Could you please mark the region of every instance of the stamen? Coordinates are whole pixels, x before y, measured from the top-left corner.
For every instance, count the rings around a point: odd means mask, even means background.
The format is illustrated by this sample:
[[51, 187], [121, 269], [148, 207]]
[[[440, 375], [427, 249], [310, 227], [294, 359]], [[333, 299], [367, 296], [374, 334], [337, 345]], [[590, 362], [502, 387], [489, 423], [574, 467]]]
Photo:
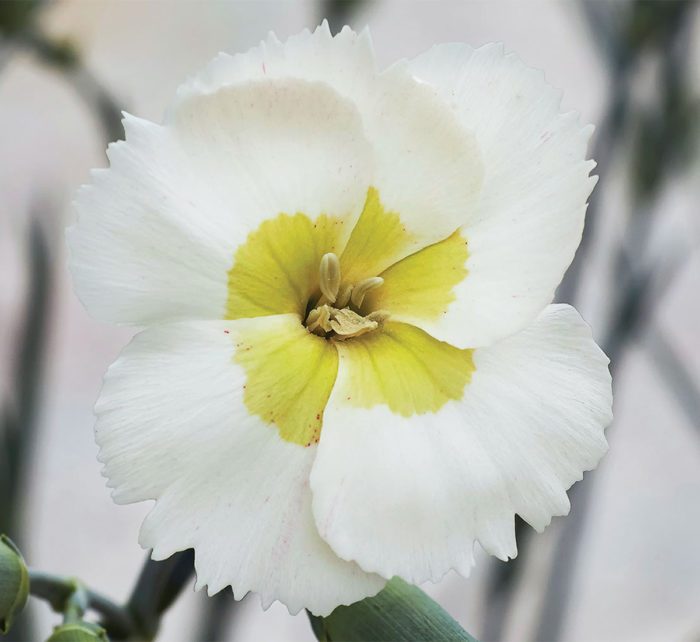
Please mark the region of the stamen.
[[322, 305], [322, 306], [311, 311], [307, 318], [307, 329], [311, 332], [323, 336], [332, 329], [330, 322], [331, 310], [333, 309], [326, 305]]
[[362, 281], [354, 286], [352, 290], [351, 297], [352, 303], [357, 307], [361, 306], [365, 296], [368, 292], [382, 285], [384, 281], [381, 277], [372, 277]]
[[320, 315], [320, 311], [318, 308], [314, 308], [316, 309], [311, 310], [308, 315], [306, 321], [307, 328], [309, 326], [310, 326], [315, 323], [318, 319]]
[[320, 290], [329, 303], [335, 303], [340, 285], [340, 264], [337, 256], [333, 253], [327, 253], [322, 258], [320, 264]]
[[350, 300], [353, 287], [352, 285], [346, 285], [341, 287], [336, 298], [335, 307], [341, 309], [347, 306]]
[[362, 305], [365, 295], [370, 291], [382, 285], [384, 281], [381, 277], [368, 278], [354, 285], [348, 284], [341, 285], [340, 263], [338, 257], [333, 253], [327, 253], [321, 259], [319, 271], [319, 287], [322, 295], [316, 302], [314, 308], [310, 310], [305, 321], [305, 325], [308, 331], [325, 338], [342, 340], [361, 335], [376, 329], [389, 317], [389, 312], [378, 310], [364, 316], [347, 307], [352, 302], [358, 308]]

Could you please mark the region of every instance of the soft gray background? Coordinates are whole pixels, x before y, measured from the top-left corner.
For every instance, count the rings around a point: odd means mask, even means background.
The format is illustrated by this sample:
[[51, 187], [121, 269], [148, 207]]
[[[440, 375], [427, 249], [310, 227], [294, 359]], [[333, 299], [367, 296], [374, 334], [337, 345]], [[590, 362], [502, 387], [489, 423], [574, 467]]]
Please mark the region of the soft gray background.
[[[563, 636], [568, 640], [698, 640], [700, 629], [700, 435], [674, 403], [646, 352], [636, 347], [626, 354], [616, 384], [615, 417], [609, 454], [594, 475], [597, 480], [574, 579], [574, 596]], [[130, 336], [129, 331], [100, 324], [88, 317], [72, 292], [66, 271], [62, 267], [53, 294], [52, 325], [38, 441], [26, 504], [29, 535], [25, 551], [31, 564], [44, 570], [77, 575], [92, 586], [118, 598], [126, 597], [145, 556], [137, 543], [138, 527], [149, 506], [114, 506], [95, 459], [91, 409], [99, 391], [102, 374]], [[87, 65], [129, 112], [159, 121], [178, 84], [199, 69], [220, 50], [241, 51], [255, 44], [273, 29], [281, 39], [317, 22], [319, 14], [315, 3], [267, 2], [89, 2], [59, 1], [45, 12], [42, 25], [52, 34], [69, 36], [79, 45]], [[103, 136], [96, 119], [60, 76], [36, 63], [29, 55], [19, 55], [10, 60], [0, 77], [0, 365], [6, 388], [26, 281], [24, 249], [26, 215], [40, 194], [55, 202], [59, 228], [73, 219], [70, 200], [92, 167], [105, 165]], [[474, 45], [501, 40], [531, 65], [545, 70], [549, 82], [564, 89], [563, 108], [579, 110], [584, 122], [599, 121], [608, 89], [606, 72], [575, 4], [549, 1], [418, 2], [388, 0], [366, 3], [352, 20], [354, 27], [370, 26], [379, 60], [386, 65], [399, 57], [413, 56], [437, 42], [464, 41]], [[656, 321], [700, 380], [700, 273], [695, 252], [658, 305]], [[598, 332], [608, 298], [616, 296], [604, 255], [621, 231], [621, 218], [629, 198], [624, 182], [610, 179], [580, 310]], [[653, 234], [661, 253], [674, 251], [673, 239], [679, 236], [693, 244], [699, 238], [698, 164], [672, 183], [662, 196], [664, 221]], [[509, 640], [527, 639], [542, 597], [550, 550], [562, 518], [537, 539], [507, 627]], [[264, 613], [253, 596], [237, 612], [230, 638], [243, 641], [313, 639], [305, 615], [292, 618], [278, 603]], [[424, 587], [467, 629], [478, 636], [482, 625], [486, 560], [483, 556], [469, 581], [450, 575], [440, 585]], [[164, 620], [162, 640], [188, 640], [187, 625], [195, 618], [203, 596], [188, 591]], [[700, 79], [700, 51], [692, 49], [694, 76]], [[45, 609], [45, 627], [55, 621]], [[56, 261], [65, 260], [62, 244]]]

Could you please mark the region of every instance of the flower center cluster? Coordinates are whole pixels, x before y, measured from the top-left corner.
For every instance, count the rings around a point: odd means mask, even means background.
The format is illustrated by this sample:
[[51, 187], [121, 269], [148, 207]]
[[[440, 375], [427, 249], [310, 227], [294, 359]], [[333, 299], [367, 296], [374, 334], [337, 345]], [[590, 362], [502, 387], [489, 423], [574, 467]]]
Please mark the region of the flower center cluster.
[[373, 311], [365, 315], [362, 314], [362, 305], [366, 294], [384, 283], [382, 277], [371, 277], [354, 284], [342, 284], [339, 258], [333, 253], [327, 253], [321, 259], [319, 271], [319, 283], [321, 295], [315, 302], [310, 302], [310, 308], [304, 324], [310, 332], [329, 339], [343, 340], [361, 335], [376, 329], [389, 317], [389, 313], [382, 310]]

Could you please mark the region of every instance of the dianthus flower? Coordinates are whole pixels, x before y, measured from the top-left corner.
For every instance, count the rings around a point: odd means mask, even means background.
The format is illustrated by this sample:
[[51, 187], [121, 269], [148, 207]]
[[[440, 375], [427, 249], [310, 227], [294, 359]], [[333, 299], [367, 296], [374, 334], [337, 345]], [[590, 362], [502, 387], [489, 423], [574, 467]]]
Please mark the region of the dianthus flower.
[[539, 530], [570, 509], [566, 490], [607, 451], [604, 429], [611, 420], [611, 388], [606, 359], [575, 309], [549, 303], [580, 239], [594, 162], [584, 159], [591, 127], [579, 127], [575, 113], [559, 114], [560, 95], [538, 73], [498, 46], [443, 45], [382, 71], [377, 67], [369, 34], [345, 29], [334, 38], [325, 24], [281, 43], [273, 36], [243, 55], [220, 55], [180, 89], [162, 125], [125, 115], [125, 140], [109, 146], [110, 169], [96, 171], [77, 197], [78, 222], [69, 232], [71, 267], [78, 295], [95, 318], [144, 327], [109, 370], [96, 408], [99, 455], [117, 503], [156, 500], [142, 527], [140, 541], [159, 560], [188, 547], [195, 549], [197, 582], [212, 594], [231, 584], [236, 598], [255, 590], [265, 606], [278, 599], [294, 613], [305, 607], [317, 615], [376, 593], [394, 575], [413, 583], [438, 580], [451, 568], [466, 576], [472, 566], [474, 542], [502, 560], [516, 555], [515, 513]]

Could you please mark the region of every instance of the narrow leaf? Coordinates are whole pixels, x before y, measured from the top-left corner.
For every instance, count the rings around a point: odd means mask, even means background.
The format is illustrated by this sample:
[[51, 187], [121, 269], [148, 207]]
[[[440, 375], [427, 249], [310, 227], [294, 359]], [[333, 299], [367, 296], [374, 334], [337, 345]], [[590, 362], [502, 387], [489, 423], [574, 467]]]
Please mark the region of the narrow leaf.
[[416, 642], [433, 641], [476, 642], [447, 612], [417, 587], [410, 585], [398, 578], [393, 578], [379, 594], [351, 605], [337, 607], [328, 617], [320, 618], [309, 614], [314, 634], [320, 642]]

